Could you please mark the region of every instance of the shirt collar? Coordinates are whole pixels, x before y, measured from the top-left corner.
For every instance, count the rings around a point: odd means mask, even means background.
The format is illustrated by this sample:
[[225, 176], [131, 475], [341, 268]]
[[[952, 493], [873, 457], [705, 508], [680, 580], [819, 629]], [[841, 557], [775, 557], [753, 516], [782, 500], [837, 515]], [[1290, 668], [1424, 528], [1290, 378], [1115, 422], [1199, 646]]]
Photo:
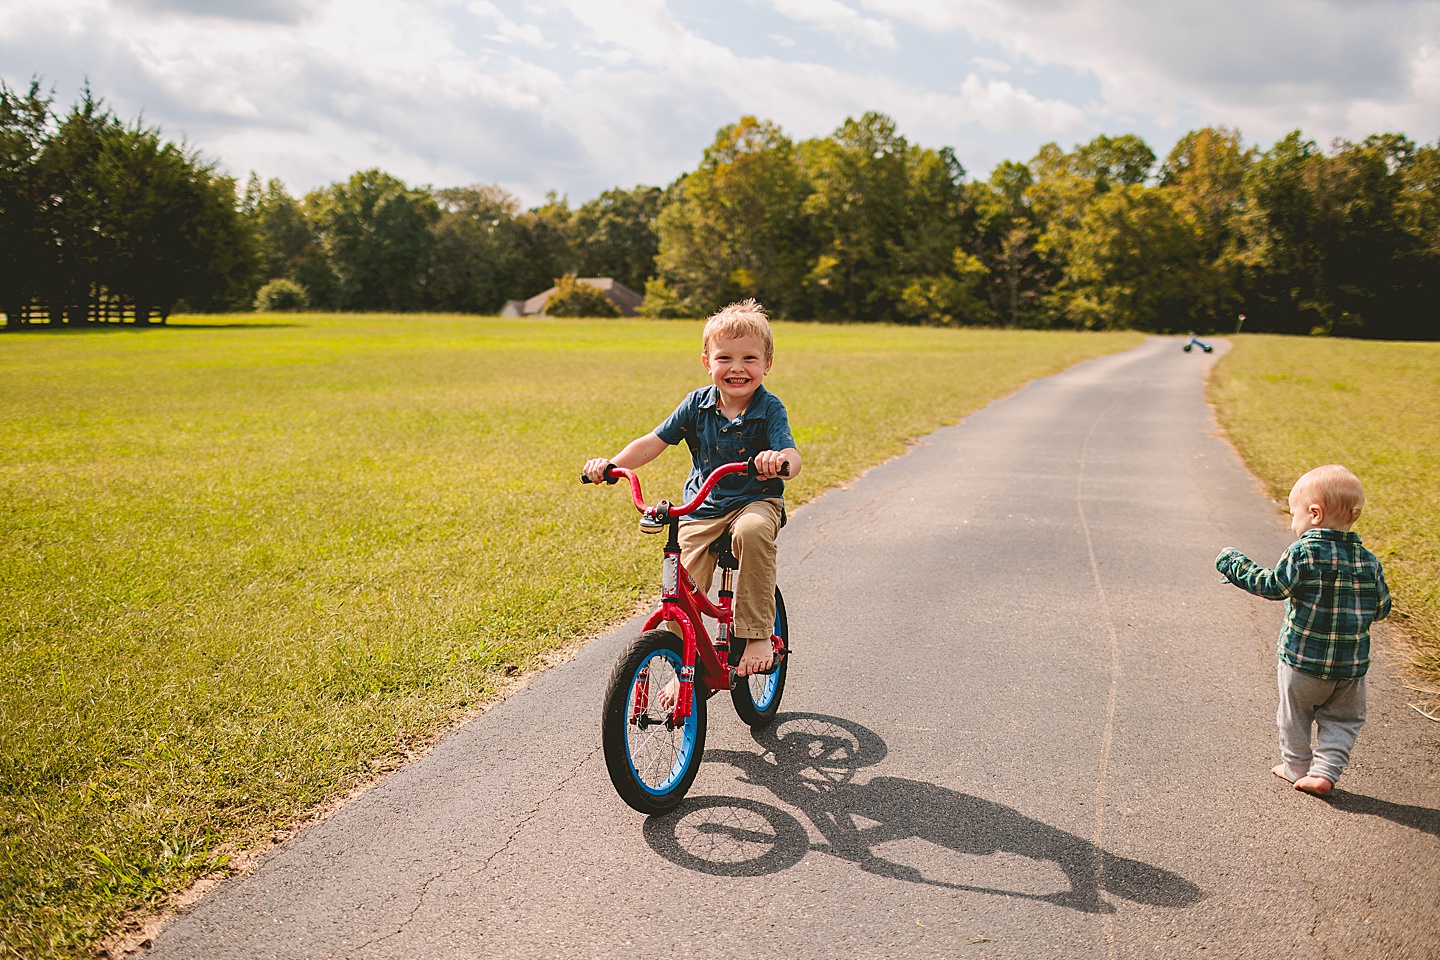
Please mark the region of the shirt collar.
[[1302, 533], [1301, 539], [1307, 538], [1359, 543], [1360, 539], [1359, 535], [1353, 531], [1344, 531], [1328, 528], [1313, 528]]
[[[763, 385], [758, 386], [746, 410], [734, 419], [741, 420], [749, 418], [763, 416], [763, 406], [762, 401], [769, 393]], [[718, 407], [719, 391], [716, 385], [712, 384], [705, 388], [698, 405], [700, 409], [712, 409]]]

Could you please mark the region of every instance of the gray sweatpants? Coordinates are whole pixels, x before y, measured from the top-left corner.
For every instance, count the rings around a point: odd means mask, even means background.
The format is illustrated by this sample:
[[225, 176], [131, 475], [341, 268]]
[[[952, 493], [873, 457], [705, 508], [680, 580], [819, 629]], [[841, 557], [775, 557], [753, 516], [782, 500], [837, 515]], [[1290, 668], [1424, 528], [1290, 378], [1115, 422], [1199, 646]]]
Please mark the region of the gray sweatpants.
[[[1298, 671], [1282, 661], [1277, 661], [1279, 704], [1277, 716], [1281, 754], [1288, 778], [1293, 781], [1309, 775], [1322, 777], [1334, 783], [1348, 764], [1351, 750], [1366, 719], [1366, 677], [1349, 680], [1325, 680]], [[1312, 727], [1316, 728], [1315, 744], [1312, 752], [1311, 739]]]

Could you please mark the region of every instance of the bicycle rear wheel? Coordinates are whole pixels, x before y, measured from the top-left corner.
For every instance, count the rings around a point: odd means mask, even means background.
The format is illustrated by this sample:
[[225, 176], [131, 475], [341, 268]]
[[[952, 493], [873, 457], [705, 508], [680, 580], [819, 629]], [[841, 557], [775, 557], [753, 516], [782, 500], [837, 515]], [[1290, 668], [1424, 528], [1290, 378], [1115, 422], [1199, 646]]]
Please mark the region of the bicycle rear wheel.
[[[754, 675], [744, 678], [737, 678], [736, 684], [731, 690], [732, 701], [740, 719], [753, 729], [761, 729], [773, 722], [778, 712], [790, 660], [788, 654], [780, 662], [775, 672], [767, 675]], [[775, 592], [775, 620], [774, 633], [781, 638], [784, 645], [789, 648], [788, 621], [782, 596], [778, 586]]]
[[691, 714], [676, 726], [657, 704], [659, 692], [677, 678], [682, 664], [682, 639], [667, 629], [648, 630], [632, 642], [616, 664], [609, 679], [602, 712], [602, 744], [609, 775], [620, 797], [632, 808], [649, 816], [673, 809], [688, 791], [697, 773], [704, 746], [706, 727], [706, 698], [697, 681]]

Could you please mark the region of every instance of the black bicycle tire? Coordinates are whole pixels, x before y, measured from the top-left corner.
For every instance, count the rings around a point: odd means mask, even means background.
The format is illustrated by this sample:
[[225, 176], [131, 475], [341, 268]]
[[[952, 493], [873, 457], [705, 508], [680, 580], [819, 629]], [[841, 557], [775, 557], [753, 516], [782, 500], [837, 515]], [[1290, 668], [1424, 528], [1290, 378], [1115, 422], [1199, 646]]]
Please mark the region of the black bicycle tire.
[[645, 632], [633, 640], [615, 664], [607, 685], [602, 711], [602, 746], [610, 779], [621, 799], [632, 808], [648, 816], [668, 812], [681, 802], [697, 775], [703, 751], [707, 725], [706, 696], [697, 686], [693, 709], [696, 724], [696, 738], [689, 755], [686, 768], [674, 786], [660, 794], [647, 790], [637, 781], [630, 757], [629, 720], [631, 683], [643, 663], [662, 648], [678, 655], [683, 654], [683, 643], [680, 637], [663, 628]]
[[[755, 705], [747, 678], [737, 678], [736, 684], [731, 690], [732, 702], [739, 718], [752, 729], [763, 729], [773, 723], [778, 712], [784, 691], [790, 658], [787, 654], [781, 661], [773, 675], [776, 685], [774, 694], [767, 708], [762, 710]], [[777, 585], [775, 593], [777, 632], [787, 649], [790, 645], [788, 618], [781, 592]]]

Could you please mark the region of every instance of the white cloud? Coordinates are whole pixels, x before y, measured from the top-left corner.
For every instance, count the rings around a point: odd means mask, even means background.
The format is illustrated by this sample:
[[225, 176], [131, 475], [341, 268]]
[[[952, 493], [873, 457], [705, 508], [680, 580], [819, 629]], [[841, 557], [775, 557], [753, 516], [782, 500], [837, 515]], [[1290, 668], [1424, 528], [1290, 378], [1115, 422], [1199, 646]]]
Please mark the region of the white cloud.
[[970, 58], [970, 63], [978, 69], [989, 73], [1010, 73], [1015, 68], [1009, 62], [989, 57], [977, 56]]
[[772, 0], [775, 9], [788, 18], [832, 34], [846, 43], [880, 47], [889, 51], [899, 47], [889, 22], [863, 16], [860, 12], [837, 0]]
[[209, 17], [214, 19], [287, 23], [298, 23], [320, 5], [314, 0], [117, 0], [117, 7], [153, 13], [171, 13], [194, 17]]
[[1083, 110], [1072, 104], [1059, 100], [1044, 100], [1003, 80], [983, 80], [972, 72], [962, 84], [961, 92], [969, 111], [970, 118], [989, 129], [1001, 132], [1044, 131], [1054, 136], [1085, 130], [1088, 121]]
[[1440, 96], [1425, 80], [1440, 33], [1440, 4], [1419, 0], [1355, 3], [1342, 0], [1215, 0], [1201, 4], [1159, 4], [1122, 0], [862, 0], [865, 8], [925, 29], [966, 33], [992, 42], [1023, 63], [1060, 66], [1097, 79], [1102, 99], [1086, 109], [1098, 120], [1139, 123], [1171, 129], [1217, 122], [1237, 126], [1253, 138], [1272, 139], [1298, 126], [1309, 127], [1321, 138], [1372, 133], [1375, 112], [1411, 118], [1410, 131], [1423, 139], [1435, 137], [1440, 116]]
[[512, 20], [487, 0], [473, 0], [466, 7], [473, 14], [492, 21], [497, 32], [488, 37], [505, 43], [518, 42], [535, 47], [547, 46], [542, 32], [538, 26], [532, 23], [518, 23]]

